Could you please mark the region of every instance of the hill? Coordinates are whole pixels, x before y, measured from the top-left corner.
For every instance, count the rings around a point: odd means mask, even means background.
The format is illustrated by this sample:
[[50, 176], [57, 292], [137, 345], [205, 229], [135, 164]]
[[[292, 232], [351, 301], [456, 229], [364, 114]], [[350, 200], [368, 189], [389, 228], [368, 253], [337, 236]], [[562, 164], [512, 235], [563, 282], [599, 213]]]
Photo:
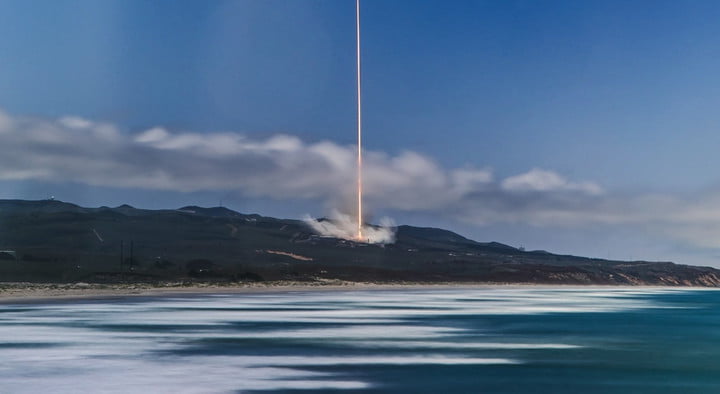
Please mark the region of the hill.
[[164, 210], [144, 210], [125, 205], [118, 207], [86, 208], [60, 201], [0, 200], [0, 281], [88, 281], [92, 282], [149, 281], [192, 277], [216, 280], [300, 280], [337, 279], [355, 281], [471, 282], [514, 283], [719, 286], [720, 271], [712, 268], [681, 265], [668, 262], [616, 261], [554, 254], [543, 251], [526, 251], [494, 242], [477, 242], [447, 230], [406, 226], [397, 227], [397, 242], [387, 245], [374, 245], [318, 236], [302, 221], [242, 214], [223, 207], [205, 208], [193, 206]]

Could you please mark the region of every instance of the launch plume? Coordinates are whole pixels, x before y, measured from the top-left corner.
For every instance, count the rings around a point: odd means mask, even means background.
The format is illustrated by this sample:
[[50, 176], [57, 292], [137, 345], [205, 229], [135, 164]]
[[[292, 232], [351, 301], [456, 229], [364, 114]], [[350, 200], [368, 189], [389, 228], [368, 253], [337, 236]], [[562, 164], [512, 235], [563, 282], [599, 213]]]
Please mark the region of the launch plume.
[[[374, 244], [388, 244], [394, 242], [396, 229], [394, 222], [388, 218], [381, 219], [380, 226], [376, 226], [365, 224], [358, 226], [351, 216], [341, 213], [333, 210], [330, 219], [317, 220], [309, 216], [305, 216], [304, 220], [314, 231], [323, 236], [333, 237], [338, 238]], [[358, 239], [357, 229], [360, 229], [363, 239]]]
[[357, 89], [357, 207], [357, 240], [361, 241], [365, 238], [363, 234], [363, 200], [362, 147], [362, 131], [361, 90], [361, 62], [360, 39], [360, 0], [356, 0], [356, 51], [357, 69], [356, 73]]
[[360, 27], [360, 0], [356, 0], [356, 71], [357, 115], [357, 152], [356, 156], [357, 186], [357, 214], [354, 221], [347, 215], [334, 211], [331, 220], [320, 221], [307, 217], [305, 221], [318, 233], [325, 236], [331, 236], [360, 242], [375, 243], [394, 243], [394, 231], [390, 226], [378, 227], [365, 225], [363, 221], [363, 153], [362, 147], [361, 74]]

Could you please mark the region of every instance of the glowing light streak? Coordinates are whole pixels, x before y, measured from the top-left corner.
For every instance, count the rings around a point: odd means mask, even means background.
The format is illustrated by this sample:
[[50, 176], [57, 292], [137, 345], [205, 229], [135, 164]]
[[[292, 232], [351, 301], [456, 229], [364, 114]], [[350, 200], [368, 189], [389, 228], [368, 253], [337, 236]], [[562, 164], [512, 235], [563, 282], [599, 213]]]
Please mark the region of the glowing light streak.
[[363, 241], [362, 227], [363, 223], [363, 211], [362, 209], [363, 201], [362, 156], [362, 129], [361, 106], [361, 80], [360, 35], [360, 0], [356, 0], [356, 35], [357, 81], [357, 205], [357, 240]]

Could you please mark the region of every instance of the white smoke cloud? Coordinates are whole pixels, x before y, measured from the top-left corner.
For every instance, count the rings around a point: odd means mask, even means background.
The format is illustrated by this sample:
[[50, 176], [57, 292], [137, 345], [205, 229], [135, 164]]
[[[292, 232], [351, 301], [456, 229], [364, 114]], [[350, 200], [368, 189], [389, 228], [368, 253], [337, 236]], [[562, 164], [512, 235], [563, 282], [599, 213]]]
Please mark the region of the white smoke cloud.
[[347, 215], [334, 210], [329, 219], [319, 220], [307, 216], [303, 219], [314, 231], [321, 235], [350, 240], [375, 244], [388, 244], [394, 242], [396, 229], [394, 222], [388, 218], [381, 219], [380, 226], [362, 225], [362, 239], [358, 239], [358, 231], [357, 221]]

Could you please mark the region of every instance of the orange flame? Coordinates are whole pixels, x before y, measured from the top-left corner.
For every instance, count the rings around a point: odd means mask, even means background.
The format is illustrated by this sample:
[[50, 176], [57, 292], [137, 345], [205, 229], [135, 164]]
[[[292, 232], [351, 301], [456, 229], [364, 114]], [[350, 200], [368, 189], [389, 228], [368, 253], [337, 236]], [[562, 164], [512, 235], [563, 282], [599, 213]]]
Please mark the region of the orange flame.
[[360, 37], [360, 0], [356, 0], [356, 40], [357, 74], [357, 160], [357, 202], [358, 206], [357, 219], [357, 237], [358, 241], [363, 241], [363, 236], [362, 232], [363, 218], [362, 209], [363, 201], [362, 156], [362, 130], [361, 107], [361, 80]]

